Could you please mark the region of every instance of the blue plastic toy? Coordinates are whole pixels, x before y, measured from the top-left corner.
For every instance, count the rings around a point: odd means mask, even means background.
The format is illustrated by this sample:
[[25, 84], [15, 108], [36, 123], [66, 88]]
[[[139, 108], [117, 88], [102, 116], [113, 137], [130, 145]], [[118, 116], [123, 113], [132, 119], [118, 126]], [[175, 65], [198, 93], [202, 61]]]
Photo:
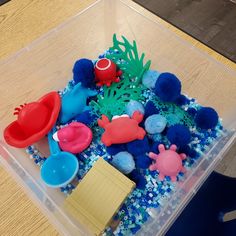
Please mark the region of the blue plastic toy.
[[218, 117], [219, 118], [217, 113], [213, 108], [209, 107], [202, 107], [199, 111], [198, 109], [195, 119], [196, 125], [200, 128], [205, 129], [209, 129], [213, 128], [217, 125], [218, 121]]
[[155, 70], [149, 70], [147, 71], [143, 74], [142, 83], [144, 86], [150, 89], [154, 89], [155, 85], [156, 82], [160, 74], [160, 73]]
[[86, 105], [87, 98], [91, 96], [95, 96], [98, 92], [89, 89], [82, 86], [81, 83], [79, 83], [76, 85], [62, 97], [61, 102], [61, 108], [59, 121], [63, 124], [67, 123], [69, 121], [73, 118], [85, 111], [90, 110], [90, 107]]
[[170, 127], [167, 132], [167, 137], [171, 144], [175, 144], [177, 147], [181, 147], [186, 145], [190, 142], [191, 136], [191, 134], [189, 130], [186, 126], [179, 124], [178, 124]]
[[93, 87], [95, 86], [95, 82], [94, 67], [93, 63], [91, 60], [84, 58], [82, 58], [75, 62], [73, 69], [73, 80], [74, 80], [76, 84], [81, 82], [81, 84], [85, 87]]
[[162, 101], [167, 102], [175, 102], [178, 97], [180, 96], [181, 90], [181, 83], [179, 79], [173, 74], [169, 73], [165, 72], [167, 73], [161, 73], [156, 82], [154, 91], [155, 93]]
[[126, 114], [127, 114], [131, 117], [135, 111], [140, 111], [143, 115], [144, 113], [144, 105], [143, 107], [142, 103], [139, 102], [134, 100], [130, 100], [127, 104], [126, 107], [125, 112], [126, 110]]
[[165, 129], [167, 122], [166, 118], [164, 116], [157, 114], [153, 115], [152, 115], [148, 117], [145, 121], [145, 130], [148, 132], [146, 133], [153, 134], [160, 133]]
[[50, 187], [55, 188], [57, 188], [65, 186], [71, 182], [77, 174], [79, 167], [78, 161], [76, 157], [72, 154], [68, 152], [61, 152], [57, 142], [53, 140], [52, 136], [56, 129], [54, 128], [48, 135], [48, 139], [50, 151], [51, 154], [44, 163], [41, 169], [41, 177], [45, 184]]
[[125, 151], [124, 152], [120, 152], [114, 156], [113, 155], [113, 159], [111, 163], [111, 164], [120, 171], [125, 174], [129, 174], [131, 172], [135, 169], [135, 163], [132, 155], [129, 153]]

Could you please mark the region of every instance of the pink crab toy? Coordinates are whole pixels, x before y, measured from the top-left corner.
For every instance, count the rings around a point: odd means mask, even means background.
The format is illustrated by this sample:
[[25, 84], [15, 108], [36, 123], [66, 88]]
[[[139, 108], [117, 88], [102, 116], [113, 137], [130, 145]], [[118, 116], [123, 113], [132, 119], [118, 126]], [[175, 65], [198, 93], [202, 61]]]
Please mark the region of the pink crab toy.
[[171, 145], [169, 150], [166, 150], [164, 144], [159, 144], [158, 149], [160, 153], [158, 155], [152, 152], [149, 153], [149, 157], [157, 162], [153, 163], [155, 164], [150, 165], [149, 169], [152, 171], [154, 170], [158, 170], [159, 172], [159, 179], [162, 180], [166, 177], [164, 176], [170, 176], [172, 182], [177, 180], [177, 176], [179, 172], [183, 172], [183, 173], [187, 170], [183, 167], [182, 163], [182, 159], [183, 161], [186, 157], [186, 154], [183, 153], [179, 154], [176, 151], [177, 148], [176, 145]]
[[146, 133], [144, 129], [138, 126], [138, 125], [143, 119], [143, 115], [139, 111], [135, 111], [132, 116], [131, 118], [127, 115], [117, 116], [113, 117], [112, 121], [109, 121], [108, 117], [104, 115], [102, 115], [102, 119], [98, 119], [98, 125], [103, 128], [106, 129], [101, 138], [101, 141], [107, 146], [109, 146], [113, 144], [118, 144], [130, 142], [137, 139], [143, 139]]

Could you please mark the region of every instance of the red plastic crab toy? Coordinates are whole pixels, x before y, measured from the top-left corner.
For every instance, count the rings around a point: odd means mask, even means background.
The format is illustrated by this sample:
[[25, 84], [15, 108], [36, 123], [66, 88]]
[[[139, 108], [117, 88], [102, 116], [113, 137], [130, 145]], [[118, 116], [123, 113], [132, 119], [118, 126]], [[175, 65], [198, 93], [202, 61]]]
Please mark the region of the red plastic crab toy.
[[98, 125], [103, 128], [105, 129], [105, 131], [102, 136], [101, 141], [107, 146], [109, 146], [113, 144], [118, 144], [125, 143], [138, 139], [143, 139], [146, 133], [144, 129], [138, 126], [138, 125], [143, 119], [143, 115], [139, 111], [135, 111], [132, 116], [131, 119], [128, 115], [116, 116], [118, 117], [113, 117], [112, 121], [110, 122], [107, 116], [103, 115], [102, 114], [102, 119], [98, 119]]
[[122, 72], [123, 71], [119, 70], [117, 72], [117, 67], [115, 63], [110, 60], [106, 58], [101, 58], [103, 59], [98, 60], [96, 64], [94, 69], [96, 80], [96, 84], [97, 86], [101, 86], [105, 85], [109, 87], [110, 86], [112, 82], [118, 82], [120, 81], [119, 76], [121, 76]]

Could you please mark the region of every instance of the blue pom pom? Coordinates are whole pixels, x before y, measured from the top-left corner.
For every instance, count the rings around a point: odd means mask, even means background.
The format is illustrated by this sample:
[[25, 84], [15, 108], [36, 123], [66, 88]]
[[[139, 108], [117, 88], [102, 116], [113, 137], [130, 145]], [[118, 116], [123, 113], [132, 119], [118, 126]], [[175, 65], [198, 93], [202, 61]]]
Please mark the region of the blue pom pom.
[[157, 114], [156, 114], [149, 116], [145, 121], [145, 129], [149, 134], [153, 134], [160, 133], [165, 129], [167, 122], [166, 118], [164, 116]]
[[106, 147], [106, 149], [108, 153], [108, 154], [113, 155], [115, 155], [120, 152], [125, 151], [126, 151], [126, 145], [124, 144], [114, 144], [108, 147]]
[[181, 90], [181, 83], [177, 77], [173, 74], [169, 73], [161, 73], [156, 82], [154, 91], [157, 96], [163, 101], [168, 102], [174, 102], [180, 96]]
[[196, 125], [200, 128], [205, 129], [209, 129], [213, 128], [217, 125], [218, 121], [218, 117], [219, 118], [217, 113], [213, 108], [209, 107], [204, 107], [197, 111], [197, 113], [195, 119]]
[[82, 113], [77, 115], [74, 119], [79, 122], [84, 123], [84, 124], [89, 126], [91, 124], [96, 120], [99, 118], [95, 115], [91, 114], [91, 112], [90, 111], [86, 111]]
[[190, 149], [188, 155], [189, 156], [192, 158], [197, 158], [198, 156], [198, 154], [196, 150], [194, 149]]
[[159, 142], [153, 142], [150, 146], [150, 152], [155, 152], [153, 153], [159, 154], [159, 152], [158, 148], [159, 144], [162, 144]]
[[197, 110], [193, 108], [188, 108], [187, 111], [191, 116], [195, 116], [195, 115], [197, 112]]
[[197, 157], [197, 153], [195, 149], [189, 147], [189, 145], [184, 145], [186, 146], [183, 146], [178, 149], [178, 153], [184, 153], [188, 156], [192, 158], [193, 158]]
[[164, 130], [163, 130], [161, 134], [165, 136], [167, 135], [168, 127], [166, 126]]
[[175, 103], [180, 106], [185, 105], [190, 103], [190, 101], [186, 96], [182, 95], [181, 95], [176, 99]]
[[74, 80], [76, 84], [80, 82], [85, 87], [93, 87], [95, 86], [95, 82], [94, 67], [93, 63], [91, 60], [83, 58], [75, 62], [73, 69], [73, 80]]
[[120, 152], [114, 156], [113, 157], [111, 164], [120, 171], [125, 174], [129, 174], [131, 172], [135, 169], [135, 163], [133, 157], [130, 153], [126, 152]]
[[143, 154], [147, 152], [149, 152], [149, 143], [147, 137], [145, 136], [143, 140], [135, 140], [126, 144], [126, 145], [128, 152], [135, 156], [137, 156], [141, 154]]
[[156, 107], [152, 101], [148, 101], [145, 106], [145, 117], [148, 117], [154, 114], [158, 114], [159, 112], [159, 111]]
[[167, 132], [167, 137], [169, 141], [173, 144], [178, 145], [176, 146], [180, 147], [187, 145], [190, 141], [191, 137], [191, 134], [189, 130], [186, 126], [178, 124], [170, 127]]
[[160, 74], [160, 73], [154, 70], [150, 70], [146, 71], [143, 75], [142, 80], [142, 84], [146, 87], [150, 89], [153, 89], [155, 86], [155, 84]]
[[126, 107], [125, 112], [126, 110], [126, 114], [127, 114], [131, 117], [135, 111], [140, 111], [143, 115], [144, 113], [144, 105], [143, 107], [142, 103], [139, 102], [134, 100], [130, 100], [127, 104]]
[[190, 152], [191, 152], [191, 148], [187, 145], [185, 145], [183, 146], [178, 149], [178, 153], [185, 153], [188, 157]]
[[150, 158], [145, 154], [141, 155], [135, 157], [135, 162], [136, 168], [146, 169], [150, 166], [152, 162]]
[[147, 183], [146, 179], [136, 170], [134, 170], [129, 174], [129, 178], [136, 183], [136, 187], [140, 189], [145, 189], [145, 186]]

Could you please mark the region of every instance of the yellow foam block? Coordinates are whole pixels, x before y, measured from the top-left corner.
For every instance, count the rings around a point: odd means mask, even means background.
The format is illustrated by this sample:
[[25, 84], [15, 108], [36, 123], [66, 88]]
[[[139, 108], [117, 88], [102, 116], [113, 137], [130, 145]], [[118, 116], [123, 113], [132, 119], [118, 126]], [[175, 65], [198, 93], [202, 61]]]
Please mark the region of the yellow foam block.
[[68, 211], [81, 223], [87, 227], [94, 235], [100, 235], [103, 231], [128, 195], [132, 191], [136, 184], [133, 182], [120, 172], [108, 163], [101, 158], [100, 158], [85, 176], [73, 192], [72, 194], [68, 196], [65, 202], [65, 206]]

